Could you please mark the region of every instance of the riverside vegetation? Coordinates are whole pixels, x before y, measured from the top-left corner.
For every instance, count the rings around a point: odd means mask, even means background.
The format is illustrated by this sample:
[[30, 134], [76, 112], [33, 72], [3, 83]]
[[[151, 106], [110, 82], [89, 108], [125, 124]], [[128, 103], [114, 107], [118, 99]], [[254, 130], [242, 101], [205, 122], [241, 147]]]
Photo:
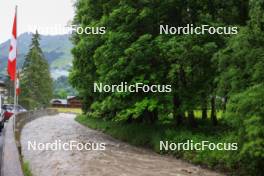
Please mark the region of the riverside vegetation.
[[[96, 1], [88, 0], [76, 0], [76, 14], [73, 23], [84, 27], [106, 27], [106, 33], [102, 35], [73, 35], [72, 39], [74, 46], [72, 52], [74, 56], [73, 65], [70, 75], [70, 82], [78, 91], [80, 96], [83, 100], [83, 107], [84, 115], [77, 117], [78, 121], [94, 128], [100, 129], [116, 137], [138, 145], [148, 146], [159, 152], [158, 144], [161, 139], [176, 142], [209, 140], [211, 142], [238, 142], [238, 151], [179, 151], [171, 152], [177, 156], [193, 162], [221, 169], [235, 175], [262, 175], [264, 160], [264, 20], [264, 0], [232, 0], [228, 1], [176, 0], [156, 0], [152, 1], [142, 0], [133, 1], [127, 0]], [[235, 26], [239, 29], [237, 35], [219, 35], [215, 34], [193, 35], [161, 35], [158, 28], [162, 24], [172, 26], [185, 26], [190, 23], [199, 26], [205, 24], [212, 26]], [[96, 82], [111, 85], [122, 83], [134, 84], [140, 82], [151, 85], [156, 84], [171, 84], [173, 91], [168, 93], [132, 93], [126, 92], [94, 93], [92, 84]], [[216, 112], [221, 112], [221, 119]]]

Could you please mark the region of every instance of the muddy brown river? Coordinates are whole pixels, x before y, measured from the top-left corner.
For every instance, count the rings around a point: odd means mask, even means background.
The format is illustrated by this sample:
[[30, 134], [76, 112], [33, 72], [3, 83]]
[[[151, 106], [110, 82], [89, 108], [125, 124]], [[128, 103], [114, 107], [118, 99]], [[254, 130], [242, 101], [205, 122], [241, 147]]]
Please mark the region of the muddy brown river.
[[[58, 114], [60, 115], [42, 117], [27, 124], [22, 131], [21, 137], [22, 151], [25, 161], [28, 161], [32, 172], [34, 176], [191, 176], [215, 176], [222, 175], [217, 173], [201, 168], [171, 157], [159, 155], [151, 151], [134, 147], [114, 139], [111, 137], [102, 133], [88, 128], [81, 125], [74, 120], [75, 116], [70, 114]], [[75, 141], [83, 144], [88, 143], [105, 143], [105, 150], [79, 150], [43, 150], [43, 147], [39, 150], [28, 149], [29, 140], [33, 146], [33, 144], [42, 144], [53, 143], [58, 140], [62, 144], [71, 141]]]

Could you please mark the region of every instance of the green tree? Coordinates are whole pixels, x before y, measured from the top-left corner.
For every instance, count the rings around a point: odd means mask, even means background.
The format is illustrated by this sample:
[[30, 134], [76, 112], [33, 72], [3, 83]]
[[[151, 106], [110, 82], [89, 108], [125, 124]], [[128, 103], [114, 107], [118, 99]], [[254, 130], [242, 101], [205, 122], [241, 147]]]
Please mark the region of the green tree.
[[256, 175], [262, 175], [263, 166], [264, 160], [264, 131], [263, 127], [264, 123], [264, 103], [263, 105], [264, 99], [264, 85], [260, 84], [247, 89], [241, 93], [237, 94], [231, 98], [228, 105], [226, 118], [230, 123], [233, 127], [237, 129], [237, 134], [236, 132], [237, 140], [241, 149], [239, 155], [239, 159], [244, 168], [245, 176], [247, 172]]
[[[189, 120], [191, 124], [195, 124], [194, 110], [202, 107], [204, 119], [207, 115], [207, 106], [211, 101], [212, 117], [213, 124], [217, 124], [215, 108], [216, 86], [214, 80], [217, 70], [217, 66], [212, 59], [212, 57], [216, 51], [224, 46], [224, 37], [207, 35], [203, 36], [173, 36], [164, 37], [159, 35], [159, 24], [168, 24], [174, 26], [183, 26], [191, 23], [195, 25], [208, 24], [215, 26], [220, 26], [225, 23], [230, 24], [238, 24], [245, 23], [235, 19], [241, 15], [240, 4], [235, 1], [226, 2], [218, 1], [208, 1], [204, 2], [191, 0], [185, 1], [174, 0], [172, 1], [138, 1], [118, 0], [109, 2], [103, 1], [97, 2], [80, 0], [76, 2], [76, 14], [74, 23], [83, 27], [90, 26], [90, 27], [107, 26], [107, 32], [104, 36], [96, 35], [74, 35], [73, 39], [75, 46], [72, 52], [74, 56], [73, 68], [70, 76], [70, 80], [72, 84], [79, 92], [84, 101], [84, 112], [93, 111], [96, 115], [124, 120], [139, 119], [147, 120], [150, 117], [158, 118], [159, 114], [167, 117], [172, 111], [176, 120], [180, 124], [186, 111], [188, 112]], [[169, 95], [155, 94], [133, 94], [129, 93], [120, 95], [115, 93], [109, 94], [97, 94], [92, 92], [93, 82], [101, 82], [104, 84], [116, 84], [122, 82], [126, 82], [130, 84], [137, 82], [142, 82], [148, 84], [165, 84], [171, 83], [173, 86], [173, 94]], [[229, 16], [228, 21], [224, 16], [228, 14]], [[247, 19], [247, 13], [243, 18]], [[223, 10], [217, 11], [218, 7]]]
[[264, 123], [263, 103], [264, 61], [264, 38], [263, 27], [264, 1], [260, 0], [252, 0], [250, 3], [250, 11], [249, 15], [250, 19], [247, 26], [242, 27], [239, 34], [229, 39], [226, 47], [218, 52], [215, 56], [216, 61], [218, 62], [219, 74], [216, 78], [218, 85], [218, 91], [220, 96], [228, 98], [227, 105], [227, 110], [225, 115], [225, 119], [232, 127], [236, 129], [236, 135], [237, 139], [240, 143], [241, 149], [238, 157], [244, 169], [244, 175], [250, 174], [253, 175], [262, 175], [263, 161], [263, 150], [264, 142], [263, 129], [262, 127]]
[[44, 57], [43, 53], [40, 47], [39, 40], [40, 40], [40, 36], [37, 31], [36, 34], [33, 35], [32, 40], [28, 54], [26, 55], [25, 62], [22, 69], [21, 76], [21, 88], [22, 92], [19, 99], [20, 103], [26, 107], [26, 108], [31, 109], [47, 107], [52, 97], [52, 81], [49, 70], [49, 66], [47, 62]]

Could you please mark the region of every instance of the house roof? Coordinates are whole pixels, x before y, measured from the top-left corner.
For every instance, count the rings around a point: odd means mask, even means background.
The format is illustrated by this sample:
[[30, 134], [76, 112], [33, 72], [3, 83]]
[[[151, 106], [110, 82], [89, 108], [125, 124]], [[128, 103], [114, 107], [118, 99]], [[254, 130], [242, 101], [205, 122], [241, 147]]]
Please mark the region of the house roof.
[[53, 104], [58, 104], [67, 105], [68, 103], [66, 99], [52, 99], [51, 102]]
[[67, 96], [67, 100], [77, 99], [81, 99], [77, 96]]

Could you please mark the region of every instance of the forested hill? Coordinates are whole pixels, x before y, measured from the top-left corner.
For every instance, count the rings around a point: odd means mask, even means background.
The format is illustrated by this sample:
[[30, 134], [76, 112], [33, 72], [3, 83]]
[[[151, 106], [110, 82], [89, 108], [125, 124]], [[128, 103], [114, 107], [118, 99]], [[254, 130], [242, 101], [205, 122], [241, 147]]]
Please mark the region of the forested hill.
[[[55, 35], [49, 36], [41, 35], [41, 37], [40, 44], [43, 51], [46, 59], [47, 59], [50, 66], [51, 70], [53, 76], [57, 75], [58, 76], [65, 75], [71, 66], [72, 62], [71, 50], [72, 46], [71, 42], [69, 39], [70, 35]], [[23, 64], [25, 57], [25, 56], [28, 51], [32, 36], [32, 33], [22, 33], [18, 38], [18, 67], [21, 68]], [[9, 48], [10, 43], [9, 40], [0, 45], [1, 56], [0, 57], [0, 73], [6, 72], [6, 68]]]

